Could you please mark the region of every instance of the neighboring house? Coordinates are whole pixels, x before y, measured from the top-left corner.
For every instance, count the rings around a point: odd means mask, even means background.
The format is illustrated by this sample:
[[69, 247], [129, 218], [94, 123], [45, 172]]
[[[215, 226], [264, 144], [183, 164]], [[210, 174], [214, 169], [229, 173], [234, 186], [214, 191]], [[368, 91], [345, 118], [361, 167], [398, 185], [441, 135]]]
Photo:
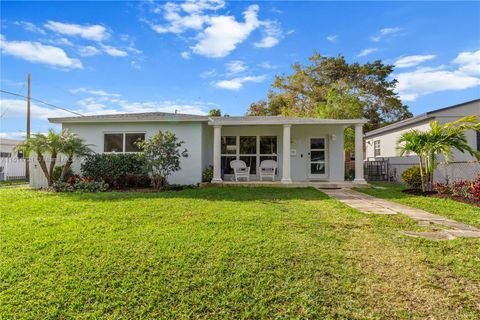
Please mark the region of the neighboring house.
[[22, 140], [6, 139], [0, 137], [0, 181], [10, 180], [25, 179], [25, 159], [23, 159], [23, 152], [16, 151], [15, 149], [17, 145], [23, 142]]
[[23, 142], [22, 140], [7, 139], [1, 138], [0, 139], [0, 158], [23, 158], [23, 153], [21, 152], [17, 152], [15, 149], [17, 145]]
[[[365, 134], [365, 156], [366, 160], [379, 160], [388, 159], [391, 169], [396, 172], [390, 172], [391, 175], [395, 175], [398, 180], [402, 172], [413, 165], [417, 165], [418, 158], [413, 154], [400, 158], [400, 151], [397, 147], [397, 141], [404, 132], [414, 129], [421, 130], [428, 130], [429, 126], [429, 122], [435, 120], [442, 124], [456, 120], [469, 115], [476, 115], [480, 117], [480, 99], [474, 100], [427, 112], [405, 120], [371, 131]], [[475, 175], [480, 173], [479, 165], [475, 158], [468, 154], [460, 153], [457, 149], [454, 152], [454, 163], [449, 166], [441, 165], [436, 175], [438, 180], [453, 179], [468, 179]], [[480, 151], [480, 133], [472, 130], [466, 133], [467, 140], [470, 146], [475, 150]]]
[[273, 116], [259, 117], [213, 117], [183, 114], [177, 114], [153, 112], [149, 113], [105, 115], [48, 119], [53, 123], [62, 124], [62, 128], [77, 134], [89, 144], [95, 145], [91, 148], [97, 153], [126, 152], [139, 152], [133, 141], [155, 135], [159, 130], [172, 132], [185, 142], [184, 146], [188, 151], [188, 157], [181, 160], [181, 170], [170, 177], [169, 182], [177, 184], [193, 184], [201, 182], [203, 170], [212, 165], [214, 169], [214, 182], [231, 181], [233, 177], [229, 161], [237, 159], [245, 161], [251, 168], [251, 180], [257, 180], [259, 162], [269, 159], [277, 161], [278, 165], [277, 179], [283, 183], [289, 183], [299, 181], [344, 181], [344, 131], [346, 127], [355, 127], [356, 132], [357, 162], [358, 169], [355, 181], [364, 184], [363, 173], [362, 127], [366, 120], [360, 119], [340, 120]]

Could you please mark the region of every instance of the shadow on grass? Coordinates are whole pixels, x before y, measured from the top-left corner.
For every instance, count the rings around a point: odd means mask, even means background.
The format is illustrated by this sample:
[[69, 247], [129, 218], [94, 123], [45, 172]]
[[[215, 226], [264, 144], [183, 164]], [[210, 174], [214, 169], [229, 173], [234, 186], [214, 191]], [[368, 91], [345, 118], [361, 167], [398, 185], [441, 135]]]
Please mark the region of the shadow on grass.
[[[45, 197], [60, 197], [70, 201], [97, 201], [101, 202], [110, 201], [125, 201], [139, 199], [200, 199], [214, 201], [276, 201], [297, 200], [314, 201], [330, 199], [327, 195], [312, 187], [308, 188], [286, 188], [264, 187], [211, 187], [207, 188], [200, 188], [188, 189], [180, 191], [152, 192], [125, 192], [117, 191], [93, 193], [45, 193]], [[42, 191], [33, 191], [37, 193]]]

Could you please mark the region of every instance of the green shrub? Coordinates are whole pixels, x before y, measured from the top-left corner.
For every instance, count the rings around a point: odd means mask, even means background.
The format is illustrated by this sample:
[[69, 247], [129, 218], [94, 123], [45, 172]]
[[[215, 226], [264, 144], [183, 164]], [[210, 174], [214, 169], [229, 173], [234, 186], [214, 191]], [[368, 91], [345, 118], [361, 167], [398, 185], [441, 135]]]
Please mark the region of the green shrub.
[[98, 192], [103, 192], [107, 191], [109, 186], [105, 182], [101, 181], [80, 180], [73, 185], [73, 188], [78, 191], [95, 192], [100, 191]]
[[421, 177], [420, 169], [418, 166], [414, 166], [409, 168], [402, 173], [402, 180], [414, 189], [421, 189], [422, 184]]
[[92, 178], [96, 180], [103, 180], [115, 188], [124, 188], [126, 185], [126, 176], [131, 175], [142, 176], [146, 176], [145, 161], [139, 154], [95, 154], [87, 157], [81, 166], [81, 171], [83, 176]]
[[214, 167], [210, 166], [209, 167], [205, 169], [202, 173], [202, 181], [205, 182], [211, 182], [211, 181], [213, 178], [213, 168]]
[[53, 182], [52, 187], [54, 191], [59, 192], [73, 192], [74, 190], [74, 186], [68, 183], [57, 179], [57, 180]]
[[[54, 168], [53, 177], [53, 181], [57, 181], [59, 180], [64, 167], [64, 165], [59, 165]], [[74, 173], [71, 167], [67, 170], [66, 176], [65, 174], [64, 181], [65, 181], [70, 177], [74, 176]]]

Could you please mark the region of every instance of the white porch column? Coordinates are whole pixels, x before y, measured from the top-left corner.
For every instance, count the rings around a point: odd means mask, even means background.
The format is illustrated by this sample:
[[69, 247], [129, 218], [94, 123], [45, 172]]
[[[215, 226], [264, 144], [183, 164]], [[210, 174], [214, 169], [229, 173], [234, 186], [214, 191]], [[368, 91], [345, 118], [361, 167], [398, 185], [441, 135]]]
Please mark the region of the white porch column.
[[214, 127], [213, 148], [213, 178], [211, 182], [214, 183], [220, 183], [222, 182], [221, 175], [221, 126], [219, 125], [215, 125]]
[[363, 153], [363, 124], [356, 124], [355, 127], [355, 176], [354, 183], [366, 183], [364, 176]]
[[291, 125], [287, 124], [283, 126], [283, 156], [282, 177], [281, 182], [284, 183], [290, 183], [292, 182], [291, 177], [291, 152], [290, 148], [291, 136]]

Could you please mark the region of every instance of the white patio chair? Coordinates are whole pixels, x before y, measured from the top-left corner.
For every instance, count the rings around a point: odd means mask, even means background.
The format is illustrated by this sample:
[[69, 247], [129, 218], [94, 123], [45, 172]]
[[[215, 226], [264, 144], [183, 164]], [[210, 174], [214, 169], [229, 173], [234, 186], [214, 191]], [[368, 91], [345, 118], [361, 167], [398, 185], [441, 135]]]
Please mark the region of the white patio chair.
[[261, 163], [259, 168], [260, 180], [261, 182], [263, 177], [272, 178], [272, 181], [276, 180], [275, 179], [276, 171], [278, 166], [276, 161], [272, 160], [263, 160]]
[[230, 162], [230, 167], [234, 170], [235, 180], [236, 182], [240, 178], [246, 178], [248, 182], [250, 179], [250, 167], [247, 167], [246, 163], [244, 161], [240, 160], [234, 160]]

